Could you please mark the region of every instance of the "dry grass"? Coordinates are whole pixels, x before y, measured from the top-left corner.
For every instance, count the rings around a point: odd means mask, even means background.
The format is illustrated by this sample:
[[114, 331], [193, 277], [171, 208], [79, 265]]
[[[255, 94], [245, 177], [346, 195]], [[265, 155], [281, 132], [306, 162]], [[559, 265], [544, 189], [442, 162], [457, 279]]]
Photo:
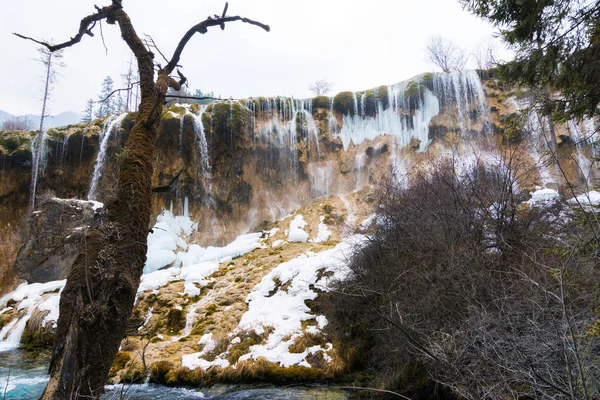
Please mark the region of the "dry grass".
[[322, 334], [315, 334], [305, 333], [304, 335], [296, 339], [293, 344], [289, 348], [289, 353], [302, 353], [308, 348], [316, 345], [323, 346], [325, 345], [325, 340]]

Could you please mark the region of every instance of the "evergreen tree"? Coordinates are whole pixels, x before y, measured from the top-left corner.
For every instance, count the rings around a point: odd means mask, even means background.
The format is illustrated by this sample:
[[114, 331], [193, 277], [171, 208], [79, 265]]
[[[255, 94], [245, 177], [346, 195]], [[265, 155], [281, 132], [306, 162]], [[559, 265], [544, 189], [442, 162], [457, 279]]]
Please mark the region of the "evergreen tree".
[[121, 94], [119, 93], [114, 104], [114, 112], [117, 113], [122, 113], [127, 111], [127, 105]]
[[[193, 95], [193, 97], [215, 97], [214, 92], [202, 92], [202, 90], [198, 89], [196, 89]], [[207, 99], [201, 99], [203, 100], [197, 99], [193, 100], [194, 103], [203, 104], [208, 104], [215, 100], [209, 98]]]
[[[512, 83], [520, 84], [539, 90], [539, 101], [545, 114], [550, 115], [559, 122], [586, 116], [590, 117], [600, 115], [598, 107], [600, 103], [600, 1], [560, 0], [527, 0], [523, 1], [505, 0], [459, 0], [467, 9], [498, 27], [500, 35], [505, 42], [516, 51], [515, 59], [499, 67], [499, 74]], [[547, 88], [558, 90], [562, 96], [552, 98]]]
[[101, 92], [99, 96], [100, 107], [98, 109], [95, 114], [96, 118], [102, 118], [114, 113], [115, 111], [115, 106], [114, 101], [111, 95], [113, 91], [113, 81], [111, 77], [107, 75], [104, 79]]
[[93, 116], [94, 102], [92, 98], [90, 98], [86, 103], [85, 109], [82, 111], [83, 115], [81, 119], [81, 122], [85, 123], [89, 123], [93, 120]]

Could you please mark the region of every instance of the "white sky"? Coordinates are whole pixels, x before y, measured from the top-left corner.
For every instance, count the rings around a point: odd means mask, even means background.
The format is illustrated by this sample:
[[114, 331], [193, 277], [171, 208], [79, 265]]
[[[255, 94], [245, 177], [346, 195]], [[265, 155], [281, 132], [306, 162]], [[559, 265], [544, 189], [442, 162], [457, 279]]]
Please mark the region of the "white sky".
[[[227, 25], [225, 31], [213, 27], [206, 35], [195, 35], [186, 48], [181, 61], [191, 89], [199, 88], [225, 97], [235, 97], [287, 95], [310, 98], [309, 84], [316, 79], [325, 78], [332, 82], [334, 93], [345, 90], [360, 90], [401, 81], [423, 72], [435, 70], [424, 58], [424, 48], [429, 37], [441, 35], [468, 49], [472, 49], [483, 39], [489, 38], [493, 32], [492, 27], [463, 10], [457, 0], [230, 0], [228, 15], [241, 15], [269, 24], [272, 32], [238, 22]], [[36, 44], [13, 36], [11, 31], [41, 39], [66, 40], [77, 32], [80, 19], [94, 11], [93, 4], [108, 5], [110, 0], [0, 0], [0, 47], [4, 56], [0, 65], [0, 109], [14, 114], [39, 113], [41, 108], [41, 87], [42, 66], [33, 60], [37, 55]], [[131, 54], [120, 37], [118, 28], [104, 23], [103, 30], [108, 52], [106, 56], [97, 25], [94, 39], [86, 35], [81, 43], [65, 50], [63, 61], [68, 65], [61, 70], [50, 104], [50, 112], [81, 111], [89, 97], [96, 99], [104, 76], [110, 75], [122, 88], [120, 74], [126, 71]], [[139, 34], [149, 33], [168, 58], [187, 29], [210, 15], [223, 12], [224, 0], [124, 0], [123, 4]]]

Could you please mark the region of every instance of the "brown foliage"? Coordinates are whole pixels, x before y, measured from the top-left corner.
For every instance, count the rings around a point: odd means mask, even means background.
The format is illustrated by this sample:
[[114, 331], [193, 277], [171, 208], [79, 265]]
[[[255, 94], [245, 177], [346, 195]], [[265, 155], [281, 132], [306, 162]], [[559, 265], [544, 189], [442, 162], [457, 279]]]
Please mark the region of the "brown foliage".
[[433, 172], [415, 177], [407, 189], [390, 174], [379, 190], [378, 226], [375, 233], [355, 249], [350, 265], [354, 275], [350, 280], [339, 284], [338, 291], [346, 295], [329, 296], [329, 305], [325, 305], [331, 332], [345, 347], [338, 348], [354, 370], [365, 370], [376, 376], [379, 383], [408, 395], [429, 393], [440, 384], [464, 398], [571, 397], [588, 398], [589, 391], [598, 394], [598, 375], [593, 368], [595, 356], [584, 349], [598, 344], [598, 336], [586, 334], [586, 328], [595, 322], [597, 272], [593, 267], [595, 250], [586, 227], [565, 221], [565, 212], [560, 204], [543, 208], [522, 206], [522, 198], [515, 190], [514, 177], [517, 172], [513, 165], [476, 169], [469, 174], [458, 175], [451, 163], [434, 165]]

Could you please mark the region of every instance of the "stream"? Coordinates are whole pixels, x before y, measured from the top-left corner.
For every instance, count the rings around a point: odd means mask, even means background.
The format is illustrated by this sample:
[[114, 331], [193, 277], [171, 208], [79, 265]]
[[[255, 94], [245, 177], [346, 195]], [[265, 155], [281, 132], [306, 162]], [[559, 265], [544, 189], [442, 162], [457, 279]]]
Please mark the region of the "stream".
[[[175, 388], [154, 384], [119, 385], [106, 385], [106, 393], [100, 398], [104, 400], [117, 399], [139, 400], [146, 399], [158, 400], [201, 399], [230, 399], [239, 400], [254, 399], [277, 400], [289, 399], [300, 400], [314, 400], [319, 399], [332, 400], [353, 399], [351, 393], [340, 390], [334, 387], [320, 386], [316, 387], [299, 385], [278, 387], [267, 385], [217, 385], [205, 388]], [[38, 354], [34, 357], [29, 353], [19, 350], [1, 352], [0, 363], [0, 398], [7, 399], [37, 399], [44, 389], [48, 378], [47, 370], [50, 357], [48, 353]]]

